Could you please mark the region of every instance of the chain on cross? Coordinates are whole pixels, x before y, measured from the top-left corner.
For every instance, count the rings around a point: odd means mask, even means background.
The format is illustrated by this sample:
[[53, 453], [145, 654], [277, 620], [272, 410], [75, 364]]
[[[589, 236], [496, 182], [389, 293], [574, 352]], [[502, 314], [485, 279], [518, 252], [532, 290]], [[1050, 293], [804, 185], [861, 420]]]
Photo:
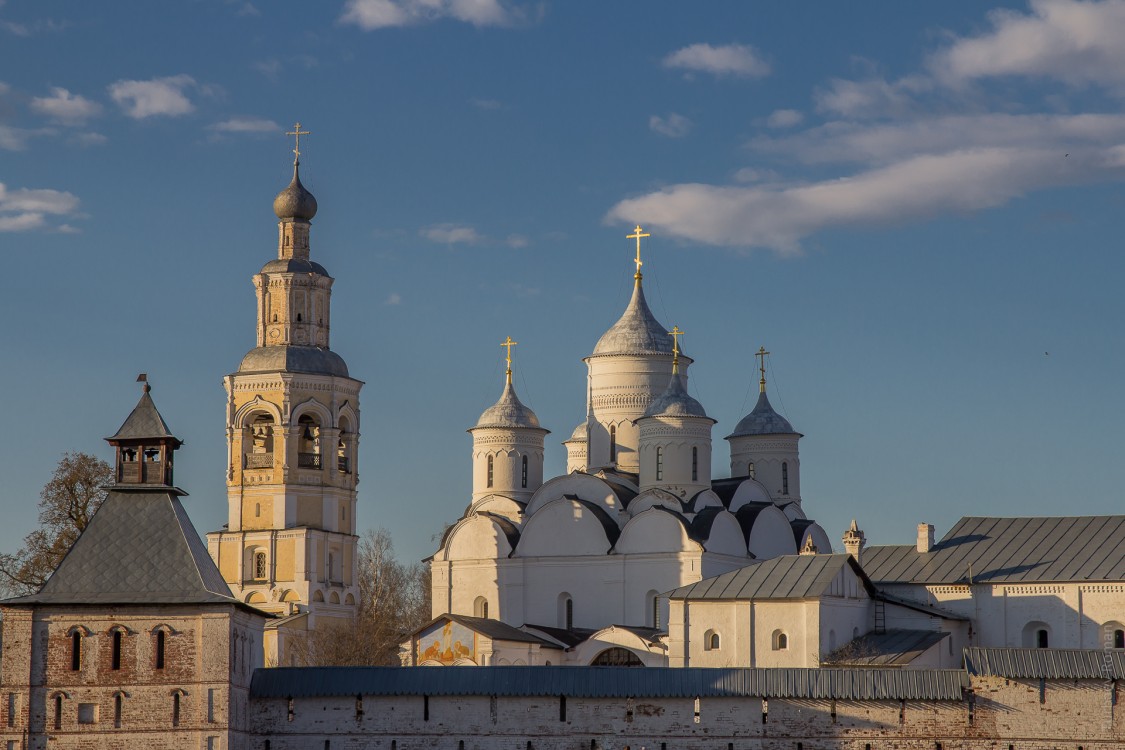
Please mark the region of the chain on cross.
[[650, 237], [650, 233], [643, 233], [642, 228], [637, 224], [633, 234], [627, 235], [627, 239], [636, 239], [636, 258], [635, 256], [636, 271], [635, 278], [640, 279], [642, 275], [640, 270], [643, 263], [641, 259], [641, 238]]
[[295, 164], [299, 163], [300, 149], [299, 151], [300, 137], [303, 135], [309, 135], [312, 133], [306, 130], [304, 131], [301, 130], [301, 123], [297, 122], [295, 125], [295, 130], [286, 133], [286, 135], [295, 136], [295, 147], [293, 151], [295, 155]]

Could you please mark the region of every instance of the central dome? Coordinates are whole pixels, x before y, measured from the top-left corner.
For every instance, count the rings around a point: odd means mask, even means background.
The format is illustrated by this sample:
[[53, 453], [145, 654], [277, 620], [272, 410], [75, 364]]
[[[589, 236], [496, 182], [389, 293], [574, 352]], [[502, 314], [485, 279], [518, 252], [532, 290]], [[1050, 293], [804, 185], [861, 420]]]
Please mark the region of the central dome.
[[317, 202], [315, 198], [301, 183], [299, 177], [299, 165], [294, 163], [294, 173], [291, 183], [276, 196], [273, 205], [274, 210], [279, 219], [295, 219], [307, 221], [312, 219], [317, 212]]
[[592, 355], [652, 354], [673, 355], [673, 341], [666, 328], [657, 321], [647, 304], [640, 281], [634, 285], [633, 295], [623, 315], [599, 340]]

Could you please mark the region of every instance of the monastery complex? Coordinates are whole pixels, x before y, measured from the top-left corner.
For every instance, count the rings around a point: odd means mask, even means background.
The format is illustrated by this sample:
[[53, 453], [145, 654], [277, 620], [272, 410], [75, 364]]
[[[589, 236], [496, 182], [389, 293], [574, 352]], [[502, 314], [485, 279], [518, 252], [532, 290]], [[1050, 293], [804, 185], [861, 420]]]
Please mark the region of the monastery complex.
[[[800, 433], [770, 403], [763, 347], [755, 408], [715, 444], [714, 419], [690, 392], [688, 357], [678, 328], [656, 320], [644, 296], [642, 227], [634, 229], [636, 274], [620, 319], [590, 337], [586, 397], [561, 448], [548, 448], [549, 431], [515, 393], [510, 337], [502, 394], [469, 430], [466, 509], [429, 558], [433, 620], [402, 638], [400, 667], [294, 667], [303, 640], [356, 617], [360, 589], [357, 573], [360, 381], [330, 346], [332, 276], [312, 258], [310, 231], [318, 203], [299, 178], [300, 125], [292, 180], [273, 202], [279, 228], [277, 253], [253, 277], [258, 340], [226, 378], [227, 524], [201, 538], [188, 519], [173, 470], [180, 442], [158, 411], [147, 381], [136, 406], [111, 438], [116, 479], [105, 502], [40, 592], [0, 602], [0, 741], [7, 750], [132, 747], [255, 750], [359, 748], [694, 749], [1085, 749], [1125, 747], [1125, 716], [1117, 706], [1125, 669], [1125, 517], [965, 517], [940, 538], [927, 523], [908, 544], [870, 546], [856, 521], [838, 537], [810, 518], [816, 501], [801, 494]], [[566, 451], [567, 474], [543, 477], [548, 449]], [[714, 451], [729, 456], [729, 476], [711, 476]]]

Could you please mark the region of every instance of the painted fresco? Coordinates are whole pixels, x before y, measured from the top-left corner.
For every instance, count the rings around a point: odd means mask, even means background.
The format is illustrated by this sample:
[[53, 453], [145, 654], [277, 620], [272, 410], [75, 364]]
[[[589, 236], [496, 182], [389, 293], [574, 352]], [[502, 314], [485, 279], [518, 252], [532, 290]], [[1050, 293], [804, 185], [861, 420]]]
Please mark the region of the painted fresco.
[[416, 641], [417, 655], [417, 663], [428, 661], [436, 661], [446, 665], [451, 665], [458, 660], [467, 659], [477, 662], [476, 633], [467, 627], [451, 620], [436, 623], [418, 636]]

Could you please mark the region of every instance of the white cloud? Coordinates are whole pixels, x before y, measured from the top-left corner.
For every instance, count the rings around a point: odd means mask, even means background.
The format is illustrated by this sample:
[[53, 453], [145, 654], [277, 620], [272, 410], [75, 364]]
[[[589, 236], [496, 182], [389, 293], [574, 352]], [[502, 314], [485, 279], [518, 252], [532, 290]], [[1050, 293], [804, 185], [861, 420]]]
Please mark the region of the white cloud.
[[283, 129], [278, 124], [271, 120], [249, 117], [234, 117], [208, 126], [208, 130], [223, 133], [280, 133]]
[[505, 239], [505, 244], [512, 248], [517, 249], [526, 248], [529, 244], [529, 240], [525, 235], [517, 234], [511, 234]]
[[781, 128], [792, 127], [798, 125], [803, 121], [804, 117], [802, 113], [796, 110], [790, 109], [780, 109], [773, 112], [767, 119], [767, 125], [772, 128]]
[[102, 110], [101, 105], [80, 95], [70, 93], [67, 89], [59, 87], [52, 87], [50, 96], [33, 98], [30, 105], [33, 110], [49, 117], [57, 122], [70, 125], [80, 125], [90, 118], [99, 115]]
[[340, 19], [342, 23], [353, 24], [368, 31], [384, 28], [418, 25], [447, 18], [468, 23], [478, 27], [511, 25], [521, 18], [522, 14], [498, 0], [348, 0]]
[[421, 229], [419, 235], [433, 242], [444, 244], [455, 244], [459, 243], [470, 244], [478, 243], [484, 239], [473, 227], [453, 224], [440, 224]]
[[388, 306], [393, 306], [401, 304], [403, 298], [396, 292], [392, 292], [383, 303]]
[[108, 138], [103, 134], [95, 132], [80, 132], [72, 134], [67, 141], [72, 144], [85, 147], [103, 145], [108, 142]]
[[[49, 228], [46, 216], [74, 216], [79, 204], [78, 198], [71, 193], [49, 189], [19, 189], [10, 191], [0, 182], [0, 232], [15, 232]], [[73, 230], [69, 225], [63, 224], [55, 229], [66, 231], [63, 227]]]
[[824, 228], [860, 225], [884, 225], [960, 211], [972, 211], [1001, 205], [1027, 192], [1049, 186], [1084, 183], [1125, 177], [1125, 167], [1115, 162], [1116, 150], [1094, 149], [1064, 157], [1054, 150], [994, 147], [960, 150], [938, 155], [922, 155], [846, 177], [799, 185], [745, 186], [719, 186], [700, 184], [680, 184], [618, 203], [609, 213], [606, 220], [628, 224], [638, 223], [679, 238], [712, 245], [771, 248], [783, 254], [799, 251], [801, 239]]
[[1125, 0], [1031, 0], [1029, 13], [997, 9], [989, 14], [992, 30], [976, 36], [955, 39], [949, 46], [930, 58], [929, 67], [936, 77], [952, 85], [980, 78], [998, 76], [1031, 76], [1049, 78], [1072, 84], [1089, 83], [1118, 86], [1125, 82]]
[[771, 65], [763, 59], [754, 48], [748, 45], [735, 44], [716, 46], [704, 43], [697, 43], [672, 52], [662, 61], [665, 67], [693, 72], [705, 72], [720, 76], [727, 75], [756, 78], [766, 77], [771, 71]]
[[652, 115], [649, 120], [649, 127], [652, 131], [671, 138], [679, 138], [687, 135], [690, 131], [693, 124], [691, 120], [684, 116], [673, 112], [664, 117], [656, 115]]
[[0, 149], [12, 151], [21, 151], [25, 149], [28, 141], [34, 136], [46, 134], [44, 130], [32, 130], [13, 127], [0, 124]]
[[933, 83], [927, 78], [920, 76], [908, 76], [893, 82], [875, 77], [858, 81], [845, 79], [831, 79], [826, 89], [817, 89], [813, 96], [818, 111], [850, 118], [900, 117], [917, 111], [916, 95], [929, 91]]
[[153, 116], [178, 116], [188, 114], [194, 111], [194, 106], [183, 91], [188, 88], [197, 86], [195, 80], [187, 75], [182, 75], [144, 80], [119, 80], [108, 87], [109, 94], [128, 116], [138, 120]]

